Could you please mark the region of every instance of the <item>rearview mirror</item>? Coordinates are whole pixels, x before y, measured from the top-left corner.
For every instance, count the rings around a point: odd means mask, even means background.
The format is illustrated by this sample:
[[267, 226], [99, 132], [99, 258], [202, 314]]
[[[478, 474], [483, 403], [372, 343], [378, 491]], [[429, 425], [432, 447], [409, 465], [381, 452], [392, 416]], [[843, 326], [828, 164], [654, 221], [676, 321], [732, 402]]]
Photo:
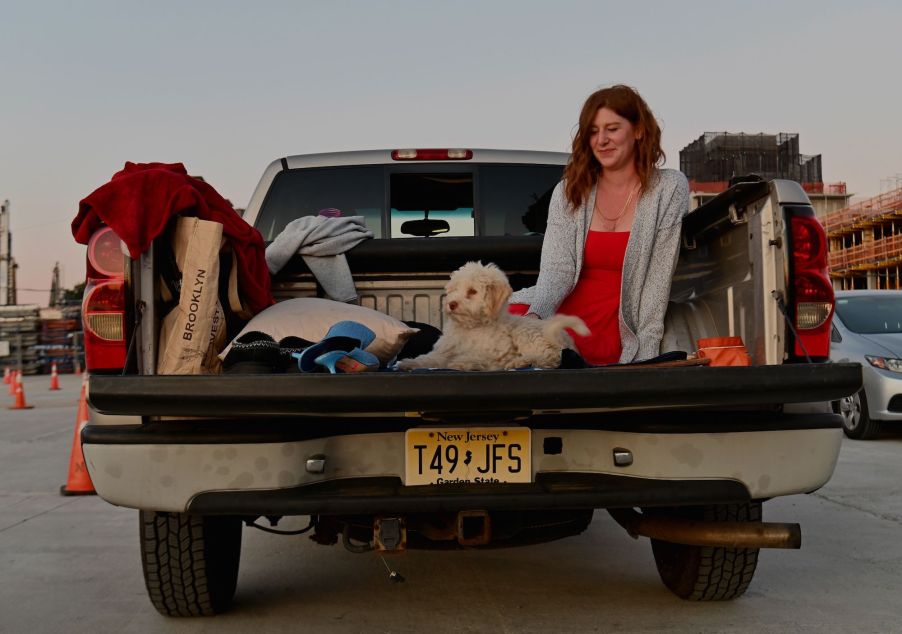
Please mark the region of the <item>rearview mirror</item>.
[[447, 221], [439, 219], [430, 219], [426, 219], [412, 220], [403, 222], [400, 229], [403, 234], [420, 237], [430, 237], [449, 232], [451, 227]]

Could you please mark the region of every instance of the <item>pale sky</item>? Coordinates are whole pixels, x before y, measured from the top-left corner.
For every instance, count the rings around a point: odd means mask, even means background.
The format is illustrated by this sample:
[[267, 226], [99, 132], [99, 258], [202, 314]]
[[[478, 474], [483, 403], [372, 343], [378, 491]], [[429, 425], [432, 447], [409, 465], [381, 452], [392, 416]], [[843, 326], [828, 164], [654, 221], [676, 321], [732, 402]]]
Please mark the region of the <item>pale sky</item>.
[[264, 167], [276, 157], [314, 152], [405, 147], [472, 147], [567, 151], [582, 100], [597, 87], [622, 82], [638, 88], [663, 124], [667, 167], [679, 167], [679, 150], [706, 131], [799, 133], [801, 153], [822, 155], [825, 182], [845, 181], [858, 197], [877, 195], [902, 171], [902, 36], [902, 3], [886, 1], [712, 2], [502, 1], [293, 2], [184, 0], [55, 2], [0, 0], [0, 200], [11, 200], [14, 256], [19, 264], [18, 287], [20, 303], [47, 304], [53, 263], [61, 262], [65, 288], [84, 279], [84, 247], [75, 243], [69, 228], [80, 201], [128, 162], [182, 162], [240, 208], [245, 206]]

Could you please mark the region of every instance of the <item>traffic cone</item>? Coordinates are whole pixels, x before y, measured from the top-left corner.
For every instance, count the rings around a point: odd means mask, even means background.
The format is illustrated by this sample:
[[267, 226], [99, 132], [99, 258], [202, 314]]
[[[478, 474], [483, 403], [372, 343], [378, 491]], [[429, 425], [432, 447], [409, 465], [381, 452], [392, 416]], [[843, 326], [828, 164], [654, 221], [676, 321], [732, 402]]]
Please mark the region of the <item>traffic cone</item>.
[[80, 361], [77, 355], [74, 359], [74, 374], [77, 375], [81, 375], [82, 371]]
[[87, 407], [85, 382], [83, 380], [82, 384], [76, 420], [75, 431], [70, 457], [68, 476], [66, 484], [60, 487], [60, 494], [66, 496], [96, 494], [85, 463], [80, 436], [82, 430], [89, 420]]
[[4, 368], [4, 374], [3, 383], [8, 385], [11, 381], [11, 376], [10, 369], [8, 366]]
[[24, 390], [20, 373], [16, 373], [15, 396], [15, 402], [13, 406], [8, 407], [8, 409], [31, 409], [35, 406], [26, 404]]
[[10, 396], [15, 396], [16, 390], [16, 384], [17, 370], [12, 370], [10, 375], [9, 390], [8, 392]]
[[51, 371], [50, 390], [60, 390], [57, 368], [56, 362], [52, 362]]

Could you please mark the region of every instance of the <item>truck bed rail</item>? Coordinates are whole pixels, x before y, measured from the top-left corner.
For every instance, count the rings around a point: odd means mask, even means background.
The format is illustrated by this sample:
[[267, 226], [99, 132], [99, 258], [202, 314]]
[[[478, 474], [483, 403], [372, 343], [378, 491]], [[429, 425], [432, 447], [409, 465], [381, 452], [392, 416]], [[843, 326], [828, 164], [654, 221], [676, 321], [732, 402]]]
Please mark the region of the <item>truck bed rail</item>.
[[650, 368], [598, 368], [574, 370], [479, 372], [442, 371], [405, 373], [383, 372], [339, 375], [317, 374], [298, 374], [182, 376], [91, 376], [89, 380], [89, 402], [98, 413], [119, 415], [227, 417], [234, 416], [315, 414], [391, 414], [428, 411], [450, 413], [603, 410], [618, 408], [737, 406], [827, 401], [837, 400], [860, 389], [862, 380], [860, 364], [795, 364], [782, 366]]

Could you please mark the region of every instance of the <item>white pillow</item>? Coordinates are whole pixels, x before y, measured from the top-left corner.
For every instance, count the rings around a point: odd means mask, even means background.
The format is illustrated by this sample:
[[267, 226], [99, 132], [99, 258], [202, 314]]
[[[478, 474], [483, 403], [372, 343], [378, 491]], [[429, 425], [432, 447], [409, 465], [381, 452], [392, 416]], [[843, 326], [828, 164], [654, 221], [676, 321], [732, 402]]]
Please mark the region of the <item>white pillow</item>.
[[[252, 318], [235, 339], [250, 331], [258, 331], [269, 335], [277, 341], [289, 336], [295, 336], [315, 343], [324, 338], [331, 326], [345, 320], [358, 322], [370, 328], [376, 334], [375, 341], [365, 349], [377, 356], [382, 363], [390, 362], [400, 351], [410, 336], [418, 331], [395, 318], [370, 308], [321, 298], [297, 298], [280, 302], [264, 310]], [[231, 342], [219, 356], [223, 360], [231, 348]]]

